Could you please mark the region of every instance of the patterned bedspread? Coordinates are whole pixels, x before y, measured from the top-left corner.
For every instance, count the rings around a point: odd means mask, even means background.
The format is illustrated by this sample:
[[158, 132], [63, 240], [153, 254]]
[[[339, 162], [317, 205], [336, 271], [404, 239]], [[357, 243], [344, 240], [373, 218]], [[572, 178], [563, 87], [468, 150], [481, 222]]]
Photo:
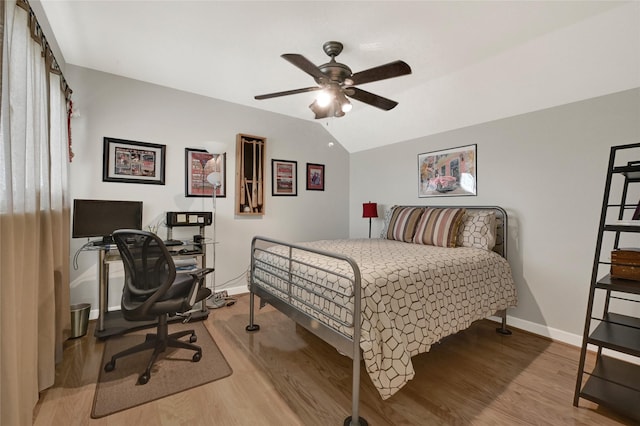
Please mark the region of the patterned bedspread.
[[[410, 357], [430, 350], [431, 345], [447, 336], [469, 327], [472, 322], [493, 315], [496, 311], [515, 306], [517, 302], [516, 291], [508, 262], [496, 253], [474, 248], [447, 248], [415, 244], [383, 239], [351, 239], [347, 240], [327, 240], [298, 244], [303, 246], [345, 255], [355, 260], [360, 268], [362, 284], [362, 311], [360, 344], [367, 372], [383, 399], [387, 399], [415, 376]], [[291, 294], [290, 302], [333, 328], [351, 337], [353, 300], [349, 281], [327, 271], [354, 277], [346, 262], [341, 262], [309, 252], [296, 250], [292, 256], [303, 263], [294, 266], [292, 287], [270, 274], [278, 267], [264, 266], [256, 270], [257, 284], [263, 287], [270, 287], [273, 294], [284, 299]], [[287, 263], [284, 259], [262, 253], [259, 258], [281, 268]], [[268, 249], [283, 254], [287, 251], [280, 245]], [[319, 269], [308, 265], [319, 265]]]

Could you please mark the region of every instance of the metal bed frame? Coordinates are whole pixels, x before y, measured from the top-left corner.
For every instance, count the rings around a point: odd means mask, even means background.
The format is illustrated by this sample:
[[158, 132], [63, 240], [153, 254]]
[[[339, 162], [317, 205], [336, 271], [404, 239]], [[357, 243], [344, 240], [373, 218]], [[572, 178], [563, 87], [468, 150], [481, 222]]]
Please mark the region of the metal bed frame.
[[[352, 414], [344, 420], [344, 426], [368, 426], [367, 420], [359, 416], [359, 398], [361, 357], [360, 342], [361, 329], [354, 324], [361, 324], [361, 279], [360, 270], [356, 261], [347, 256], [302, 246], [264, 237], [257, 236], [252, 239], [251, 250], [251, 264], [249, 288], [250, 292], [249, 324], [245, 329], [250, 332], [258, 331], [261, 327], [255, 322], [254, 305], [254, 296], [260, 296], [260, 307], [269, 304], [321, 339], [328, 343], [341, 353], [352, 358]], [[353, 310], [349, 309], [352, 319], [350, 324], [297, 297], [293, 290], [304, 286], [307, 291], [319, 286], [321, 291], [311, 290], [317, 298], [327, 298], [326, 293], [346, 296], [353, 299]], [[496, 214], [497, 222], [496, 245], [493, 250], [506, 259], [507, 249], [507, 213], [503, 208], [495, 206], [433, 206], [437, 207], [457, 207], [472, 210], [493, 210]], [[345, 292], [330, 288], [309, 280], [300, 274], [296, 274], [294, 264], [310, 268], [332, 275], [343, 282], [349, 282], [349, 291]], [[293, 256], [295, 251], [313, 253], [343, 262], [347, 265], [349, 273], [340, 273], [297, 260]], [[258, 254], [267, 252], [268, 248], [276, 245], [286, 247], [286, 255], [270, 253], [284, 260], [285, 267], [276, 267], [260, 259]], [[300, 307], [323, 316], [352, 330], [351, 336], [347, 334], [325, 321], [318, 320]], [[511, 334], [506, 325], [506, 309], [495, 313], [501, 317], [501, 325], [495, 331], [507, 335]], [[287, 283], [286, 289], [275, 288], [265, 277]]]

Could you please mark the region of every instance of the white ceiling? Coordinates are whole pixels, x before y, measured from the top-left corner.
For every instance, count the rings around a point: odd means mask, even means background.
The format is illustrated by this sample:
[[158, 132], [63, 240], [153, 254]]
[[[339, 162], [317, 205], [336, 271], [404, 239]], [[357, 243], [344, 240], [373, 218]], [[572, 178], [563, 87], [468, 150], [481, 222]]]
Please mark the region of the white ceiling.
[[392, 143], [640, 86], [640, 2], [540, 1], [417, 1], [409, 2], [387, 1], [286, 1], [87, 1], [41, 0], [42, 5], [66, 63], [102, 71], [312, 121], [314, 115], [308, 108], [314, 94], [308, 93], [260, 101], [254, 100], [254, 95], [313, 86], [313, 79], [280, 57], [284, 53], [300, 53], [317, 65], [329, 61], [321, 47], [326, 40], [339, 40], [345, 45], [338, 61], [347, 64], [355, 72], [400, 59], [412, 66], [412, 75], [363, 85], [363, 89], [400, 102], [396, 109], [386, 112], [355, 101], [353, 110], [344, 117], [318, 120], [350, 153]]

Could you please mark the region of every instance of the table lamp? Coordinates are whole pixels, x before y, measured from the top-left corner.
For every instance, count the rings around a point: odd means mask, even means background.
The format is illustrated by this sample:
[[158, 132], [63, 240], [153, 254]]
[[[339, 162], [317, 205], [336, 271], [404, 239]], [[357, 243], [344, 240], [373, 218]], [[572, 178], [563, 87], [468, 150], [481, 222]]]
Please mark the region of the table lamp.
[[371, 220], [372, 218], [376, 218], [378, 217], [377, 210], [377, 203], [367, 202], [369, 203], [363, 203], [363, 218], [368, 218], [369, 220], [369, 238], [371, 238]]

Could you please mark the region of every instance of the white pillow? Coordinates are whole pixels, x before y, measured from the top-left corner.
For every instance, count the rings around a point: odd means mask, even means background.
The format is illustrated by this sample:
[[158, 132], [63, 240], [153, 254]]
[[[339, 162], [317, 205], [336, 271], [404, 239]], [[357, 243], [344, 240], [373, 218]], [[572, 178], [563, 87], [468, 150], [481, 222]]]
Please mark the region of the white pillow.
[[393, 211], [396, 206], [394, 205], [389, 208], [389, 209], [385, 211], [384, 218], [384, 223], [383, 228], [380, 234], [380, 238], [386, 239], [390, 220], [392, 216], [393, 212]]
[[484, 210], [467, 210], [462, 220], [462, 223], [459, 229], [457, 241], [457, 246], [468, 247], [474, 247], [490, 251], [494, 248], [496, 241], [496, 217], [494, 211]]

